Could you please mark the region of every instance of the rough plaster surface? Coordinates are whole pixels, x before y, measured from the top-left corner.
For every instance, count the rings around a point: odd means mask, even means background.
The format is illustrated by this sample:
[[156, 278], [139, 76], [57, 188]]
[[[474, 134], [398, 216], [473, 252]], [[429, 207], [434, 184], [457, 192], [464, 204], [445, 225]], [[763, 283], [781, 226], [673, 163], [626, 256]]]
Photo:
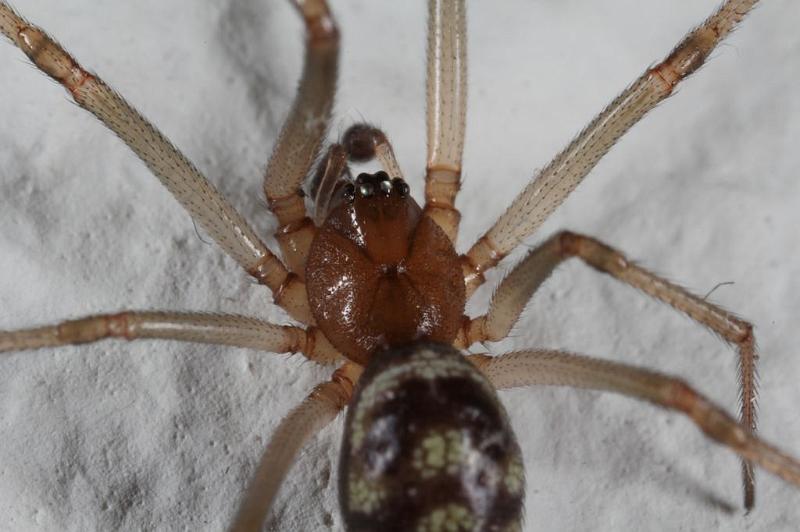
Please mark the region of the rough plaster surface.
[[[799, 190], [800, 88], [800, 6], [792, 0], [771, 0], [759, 8], [704, 69], [633, 130], [529, 243], [563, 227], [594, 234], [702, 295], [724, 281], [711, 298], [753, 321], [761, 350], [761, 427], [763, 436], [800, 456], [798, 317], [800, 313]], [[107, 343], [0, 356], [0, 531], [221, 529], [228, 522], [266, 439], [287, 410], [330, 372], [297, 358], [245, 350], [159, 342]], [[32, 68], [16, 49], [3, 41], [0, 57], [0, 328], [24, 327], [97, 312], [149, 308], [235, 312], [286, 322], [264, 289], [253, 285], [231, 260], [200, 238], [187, 215], [117, 138], [67, 99], [66, 92]], [[285, 2], [261, 0], [140, 2], [18, 0], [15, 5], [122, 93], [177, 144], [265, 236], [275, 227], [261, 199], [260, 176], [302, 65], [300, 22]], [[470, 2], [470, 93], [460, 251], [490, 225], [531, 176], [622, 88], [713, 9], [717, 0]], [[528, 389], [502, 393], [525, 453], [528, 482], [526, 530], [791, 530], [800, 524], [800, 493], [765, 472], [758, 472], [758, 505], [749, 517], [742, 513], [738, 463], [733, 454], [710, 443], [683, 417], [617, 396], [552, 389]], [[575, 262], [560, 269], [531, 303], [511, 340], [490, 346], [494, 353], [527, 346], [559, 347], [679, 374], [730, 410], [737, 408], [734, 351], [686, 319]], [[362, 117], [385, 127], [418, 198], [424, 164], [424, 2], [332, 2], [344, 31], [341, 77], [332, 136]], [[342, 530], [336, 502], [336, 468], [341, 422], [335, 422], [306, 447], [280, 493], [271, 523], [275, 530]], [[479, 312], [491, 291], [483, 289], [469, 310]], [[489, 278], [495, 282], [513, 259]]]

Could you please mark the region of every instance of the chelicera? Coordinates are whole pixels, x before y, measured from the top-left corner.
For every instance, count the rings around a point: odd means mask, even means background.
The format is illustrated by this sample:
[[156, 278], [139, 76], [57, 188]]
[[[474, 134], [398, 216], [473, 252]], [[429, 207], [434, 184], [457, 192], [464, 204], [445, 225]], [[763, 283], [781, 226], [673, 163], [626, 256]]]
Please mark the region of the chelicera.
[[[173, 339], [301, 352], [313, 361], [339, 364], [330, 381], [320, 385], [283, 421], [267, 449], [233, 527], [259, 527], [284, 476], [301, 445], [350, 403], [340, 477], [344, 517], [350, 529], [455, 527], [459, 529], [498, 530], [519, 526], [523, 483], [518, 448], [492, 389], [533, 384], [554, 384], [616, 391], [684, 412], [708, 434], [744, 457], [745, 506], [754, 504], [753, 462], [791, 482], [800, 484], [800, 464], [754, 436], [754, 343], [751, 325], [629, 262], [621, 253], [590, 237], [562, 231], [531, 251], [501, 283], [485, 316], [464, 317], [464, 302], [484, 281], [483, 276], [541, 224], [620, 136], [703, 63], [711, 51], [756, 3], [730, 0], [679, 45], [665, 61], [649, 69], [538, 175], [493, 227], [460, 257], [453, 248], [460, 217], [454, 203], [460, 180], [466, 94], [465, 15], [463, 1], [431, 1], [429, 26], [428, 161], [424, 207], [415, 204], [384, 133], [363, 123], [352, 128], [320, 158], [310, 190], [315, 210], [307, 214], [302, 186], [320, 151], [330, 118], [338, 56], [338, 31], [324, 1], [296, 2], [308, 26], [307, 58], [298, 96], [269, 165], [264, 188], [269, 205], [281, 225], [277, 237], [283, 260], [271, 253], [245, 221], [176, 149], [98, 78], [83, 69], [41, 31], [23, 21], [4, 3], [0, 3], [0, 27], [41, 69], [65, 86], [79, 104], [92, 112], [127, 142], [194, 218], [252, 276], [272, 290], [276, 302], [307, 328], [278, 326], [241, 317], [179, 313], [127, 313], [93, 316], [48, 327], [0, 333], [0, 350], [11, 351], [93, 341], [109, 337]], [[461, 356], [458, 349], [506, 337], [530, 297], [558, 264], [573, 256], [677, 308], [738, 347], [743, 398], [742, 423], [738, 423], [679, 380], [644, 370], [555, 351], [530, 350], [493, 357], [482, 355]], [[348, 163], [374, 159], [381, 163], [382, 171], [350, 177]], [[440, 407], [429, 412], [409, 411], [407, 405], [426, 397]]]

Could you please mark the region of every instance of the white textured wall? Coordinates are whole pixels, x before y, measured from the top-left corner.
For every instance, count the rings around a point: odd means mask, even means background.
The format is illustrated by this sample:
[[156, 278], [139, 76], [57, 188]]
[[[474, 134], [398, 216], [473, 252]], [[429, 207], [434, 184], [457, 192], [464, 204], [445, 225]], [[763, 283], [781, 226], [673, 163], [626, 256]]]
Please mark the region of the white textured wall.
[[[792, 0], [765, 1], [702, 70], [628, 136], [530, 242], [563, 227], [594, 234], [701, 294], [728, 280], [711, 298], [754, 322], [760, 349], [762, 435], [800, 457], [799, 257], [800, 106], [796, 99], [800, 82], [800, 6]], [[280, 417], [330, 371], [293, 358], [252, 351], [158, 342], [110, 343], [0, 356], [0, 530], [221, 529], [241, 496], [241, 486]], [[153, 308], [237, 312], [284, 322], [264, 288], [253, 285], [230, 259], [200, 240], [189, 218], [119, 140], [67, 99], [66, 92], [32, 68], [18, 50], [3, 41], [0, 45], [0, 328], [23, 327], [101, 311]], [[291, 8], [277, 0], [134, 2], [16, 0], [15, 7], [53, 35], [157, 124], [266, 236], [274, 227], [259, 192], [262, 169], [296, 83], [301, 63], [301, 26]], [[460, 251], [494, 220], [531, 175], [617, 93], [715, 7], [716, 0], [658, 1], [470, 2], [470, 86]], [[527, 389], [502, 394], [524, 449], [528, 477], [527, 530], [788, 530], [798, 525], [800, 492], [760, 471], [757, 509], [749, 517], [742, 514], [738, 462], [732, 453], [708, 443], [686, 419], [621, 397], [553, 389]], [[564, 266], [538, 294], [510, 341], [492, 346], [493, 353], [528, 346], [560, 347], [677, 373], [732, 411], [737, 407], [734, 351], [674, 312], [576, 263]], [[332, 1], [345, 35], [334, 135], [362, 117], [385, 128], [418, 198], [424, 164], [424, 2]], [[281, 492], [274, 514], [276, 530], [340, 530], [335, 484], [341, 422], [328, 427], [304, 452]], [[490, 291], [481, 290], [472, 311], [481, 310]]]

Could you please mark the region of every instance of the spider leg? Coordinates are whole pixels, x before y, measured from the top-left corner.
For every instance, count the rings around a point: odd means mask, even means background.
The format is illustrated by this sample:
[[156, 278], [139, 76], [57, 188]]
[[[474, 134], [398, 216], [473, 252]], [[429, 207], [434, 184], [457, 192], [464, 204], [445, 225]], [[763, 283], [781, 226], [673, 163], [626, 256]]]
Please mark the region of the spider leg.
[[250, 348], [277, 353], [301, 353], [309, 359], [319, 363], [331, 363], [341, 359], [341, 355], [330, 344], [319, 329], [311, 327], [306, 330], [298, 327], [276, 325], [264, 321], [237, 315], [201, 313], [138, 311], [127, 311], [115, 314], [96, 315], [35, 328], [7, 331], [0, 331], [0, 353], [66, 345], [84, 344], [111, 338], [119, 338], [128, 340], [143, 339], [161, 339]]
[[225, 252], [253, 276], [272, 290], [278, 304], [282, 306], [295, 318], [308, 324], [312, 321], [302, 287], [293, 286], [292, 279], [278, 257], [271, 253], [245, 220], [201, 173], [160, 132], [99, 78], [85, 70], [59, 45], [40, 29], [27, 23], [4, 2], [0, 1], [0, 30], [29, 57], [38, 68], [64, 86], [71, 94], [76, 103], [93, 114], [122, 139], [197, 222], [217, 243]]
[[423, 211], [441, 226], [451, 241], [456, 242], [461, 215], [454, 205], [456, 196], [460, 186], [461, 166], [464, 141], [467, 97], [466, 12], [463, 0], [429, 0], [428, 9], [427, 92], [426, 116], [427, 120], [427, 159], [425, 191], [426, 203]]
[[550, 385], [609, 391], [652, 402], [663, 407], [684, 413], [710, 438], [728, 447], [739, 455], [747, 462], [753, 462], [789, 483], [800, 486], [800, 462], [754, 435], [747, 426], [738, 423], [724, 411], [679, 379], [627, 365], [557, 351], [543, 350], [532, 350], [510, 353], [495, 357], [476, 355], [469, 357], [498, 389], [532, 385]]
[[307, 441], [335, 418], [349, 402], [355, 385], [362, 371], [361, 367], [352, 363], [346, 363], [335, 371], [330, 381], [317, 385], [301, 404], [297, 406], [281, 421], [263, 454], [247, 490], [245, 498], [238, 510], [230, 530], [235, 531], [242, 531], [260, 530], [263, 522], [268, 514], [275, 496], [296, 455]]
[[291, 272], [303, 280], [308, 250], [315, 233], [315, 225], [307, 215], [301, 186], [309, 173], [328, 129], [335, 92], [338, 64], [339, 36], [335, 22], [324, 0], [292, 0], [303, 17], [306, 27], [306, 50], [303, 70], [297, 94], [268, 163], [263, 185], [265, 195], [270, 209], [278, 219], [279, 227], [275, 234], [285, 261]]
[[[741, 409], [741, 424], [754, 434], [756, 430], [756, 366], [757, 355], [752, 325], [729, 312], [675, 285], [635, 264], [618, 251], [591, 237], [566, 231], [556, 234], [532, 251], [503, 279], [492, 298], [488, 312], [483, 316], [467, 321], [457, 344], [465, 347], [477, 342], [501, 340], [506, 337], [534, 293], [558, 265], [570, 258], [577, 257], [590, 266], [619, 280], [672, 307], [720, 336], [728, 342], [736, 345], [739, 357], [739, 378]], [[750, 509], [754, 503], [754, 481], [752, 464], [745, 462], [743, 466], [743, 480], [745, 492], [745, 506]]]
[[649, 111], [670, 95], [679, 82], [700, 68], [720, 41], [727, 36], [752, 8], [758, 0], [726, 0], [719, 9], [683, 39], [663, 62], [647, 70], [614, 100], [560, 153], [531, 181], [489, 230], [461, 257], [468, 296], [484, 282], [483, 272], [495, 265], [525, 238], [533, 233], [623, 135]]

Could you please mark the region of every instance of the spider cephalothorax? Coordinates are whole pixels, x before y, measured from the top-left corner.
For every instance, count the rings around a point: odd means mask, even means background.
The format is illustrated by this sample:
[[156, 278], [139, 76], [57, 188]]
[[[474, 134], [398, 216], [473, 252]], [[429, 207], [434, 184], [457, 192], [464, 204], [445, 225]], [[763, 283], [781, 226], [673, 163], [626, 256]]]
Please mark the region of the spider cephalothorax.
[[364, 364], [377, 348], [400, 345], [421, 339], [452, 343], [462, 323], [465, 298], [463, 275], [452, 243], [437, 224], [424, 215], [402, 179], [379, 172], [359, 175], [354, 182], [343, 184], [338, 202], [333, 203], [324, 223], [318, 230], [310, 248], [306, 269], [308, 297], [317, 324], [334, 346], [352, 360]]

